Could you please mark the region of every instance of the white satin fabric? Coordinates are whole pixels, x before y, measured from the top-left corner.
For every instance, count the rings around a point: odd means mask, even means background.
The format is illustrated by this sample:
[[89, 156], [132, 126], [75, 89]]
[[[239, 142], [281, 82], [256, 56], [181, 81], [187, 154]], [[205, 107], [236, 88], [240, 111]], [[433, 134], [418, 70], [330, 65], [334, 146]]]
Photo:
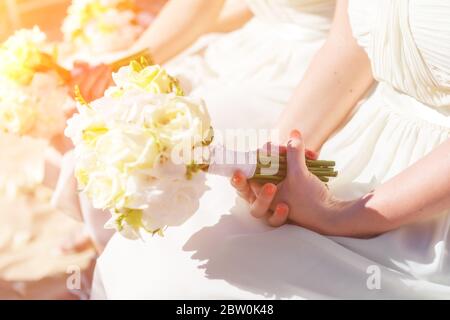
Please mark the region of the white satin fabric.
[[[216, 176], [209, 176], [208, 181], [211, 188], [201, 199], [200, 209], [185, 225], [167, 230], [165, 238], [151, 237], [135, 242], [114, 235], [97, 264], [93, 298], [182, 299], [323, 298], [387, 299], [392, 298], [450, 298], [450, 216], [448, 211], [437, 216], [370, 239], [357, 239], [338, 237], [325, 237], [300, 227], [289, 225], [274, 229], [251, 217], [246, 204], [236, 197], [227, 180]], [[351, 0], [349, 10], [354, 35], [369, 54], [375, 75], [380, 82], [374, 93], [366, 100], [347, 124], [324, 146], [321, 157], [336, 160], [340, 176], [330, 184], [331, 191], [345, 199], [361, 196], [414, 163], [450, 137], [449, 96], [448, 92], [450, 51], [445, 49], [450, 29], [450, 7], [449, 1], [396, 1]], [[192, 91], [205, 94], [213, 114], [222, 116], [218, 120], [225, 126], [239, 118], [237, 126], [269, 126], [288, 98], [300, 76], [296, 71], [305, 69], [305, 61], [296, 65], [289, 64], [289, 57], [314, 54], [311, 40], [281, 42], [291, 33], [285, 32], [274, 38], [271, 31], [254, 27], [255, 23], [266, 23], [257, 18], [241, 30], [220, 40], [218, 46], [226, 49], [228, 60], [212, 43], [202, 55], [191, 52], [178, 61], [179, 71], [199, 64], [211, 72], [199, 73]], [[275, 23], [295, 13], [302, 15], [302, 5], [325, 5], [320, 1], [257, 1], [252, 2], [255, 12], [271, 14], [286, 9], [286, 14], [272, 17]], [[227, 76], [218, 77], [221, 71]], [[202, 79], [216, 79], [209, 82]]]

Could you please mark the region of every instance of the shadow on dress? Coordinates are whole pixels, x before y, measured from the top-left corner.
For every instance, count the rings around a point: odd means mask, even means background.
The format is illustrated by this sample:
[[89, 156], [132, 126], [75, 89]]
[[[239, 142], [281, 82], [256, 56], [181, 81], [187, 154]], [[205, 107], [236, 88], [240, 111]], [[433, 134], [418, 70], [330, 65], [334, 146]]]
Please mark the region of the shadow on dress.
[[[276, 229], [268, 227], [252, 218], [242, 205], [236, 205], [228, 215], [223, 215], [216, 225], [204, 228], [192, 236], [183, 248], [184, 251], [193, 252], [192, 259], [202, 262], [199, 268], [204, 269], [207, 279], [223, 280], [237, 288], [267, 298], [283, 299], [298, 298], [320, 299], [325, 298], [351, 298], [355, 299], [368, 298], [400, 298], [412, 288], [407, 284], [412, 278], [397, 271], [380, 266], [382, 274], [381, 290], [368, 290], [367, 282], [369, 277], [368, 268], [378, 264], [344, 247], [331, 239], [297, 226], [287, 225]], [[419, 292], [412, 296], [422, 296]]]

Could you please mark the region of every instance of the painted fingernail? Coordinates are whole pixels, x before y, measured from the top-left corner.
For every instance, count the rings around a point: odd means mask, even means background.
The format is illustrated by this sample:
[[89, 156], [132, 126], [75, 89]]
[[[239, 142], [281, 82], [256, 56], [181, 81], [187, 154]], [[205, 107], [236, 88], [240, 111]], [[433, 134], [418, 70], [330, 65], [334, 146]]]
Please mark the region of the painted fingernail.
[[316, 153], [312, 151], [308, 150], [306, 152], [306, 157], [310, 159], [315, 159], [316, 157]]
[[284, 216], [288, 211], [288, 206], [285, 204], [281, 204], [277, 205], [275, 212], [277, 215]]
[[238, 185], [242, 183], [242, 181], [241, 176], [237, 173], [235, 173], [232, 178], [232, 181], [234, 185]]
[[264, 187], [264, 194], [269, 197], [275, 194], [276, 190], [276, 186], [273, 184], [266, 184]]
[[299, 139], [301, 138], [301, 134], [300, 131], [296, 130], [292, 130], [290, 136], [293, 139]]

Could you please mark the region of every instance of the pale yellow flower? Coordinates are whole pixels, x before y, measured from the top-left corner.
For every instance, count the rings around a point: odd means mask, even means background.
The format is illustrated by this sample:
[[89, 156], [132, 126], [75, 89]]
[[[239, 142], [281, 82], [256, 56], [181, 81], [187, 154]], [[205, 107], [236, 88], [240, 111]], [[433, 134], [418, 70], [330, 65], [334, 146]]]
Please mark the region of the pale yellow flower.
[[42, 47], [45, 43], [46, 38], [45, 34], [40, 31], [38, 27], [34, 27], [32, 30], [19, 30], [2, 44], [0, 48], [0, 75], [23, 85], [29, 84], [33, 78], [37, 67], [41, 64], [42, 60], [41, 51], [42, 53]]
[[73, 0], [68, 10], [67, 15], [63, 22], [62, 31], [66, 42], [75, 46], [78, 50], [87, 51], [91, 51], [96, 53], [114, 51], [126, 48], [133, 43], [140, 33], [144, 29], [136, 23], [136, 5], [134, 0]]
[[109, 89], [106, 93], [107, 96], [120, 97], [122, 93], [134, 89], [140, 89], [153, 94], [160, 94], [175, 93], [178, 95], [182, 95], [182, 91], [178, 84], [177, 80], [170, 76], [165, 69], [157, 65], [143, 67], [140, 63], [133, 61], [129, 66], [121, 68], [118, 72], [113, 74], [113, 79], [116, 85], [116, 86]]

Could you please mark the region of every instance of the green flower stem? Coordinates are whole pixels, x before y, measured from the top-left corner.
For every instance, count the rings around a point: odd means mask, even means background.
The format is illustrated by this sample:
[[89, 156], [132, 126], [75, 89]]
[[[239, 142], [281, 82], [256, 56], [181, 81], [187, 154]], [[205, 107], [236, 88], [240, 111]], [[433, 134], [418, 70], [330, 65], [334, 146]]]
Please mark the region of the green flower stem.
[[337, 177], [338, 173], [334, 171], [335, 172], [313, 172], [311, 173], [319, 177]]
[[311, 172], [333, 172], [334, 170], [334, 168], [332, 167], [308, 167]]
[[316, 160], [311, 160], [307, 159], [306, 162], [307, 166], [310, 167], [334, 167], [336, 163], [334, 161]]
[[[287, 174], [287, 160], [286, 155], [280, 155], [270, 156], [262, 153], [258, 153], [258, 159], [256, 173], [251, 180], [262, 184], [267, 183], [273, 183], [277, 184], [283, 181]], [[338, 172], [334, 171], [335, 161], [316, 160], [306, 159], [306, 163], [308, 170], [318, 178], [325, 183], [329, 182], [330, 178], [338, 176]], [[278, 167], [278, 172], [274, 176], [266, 175], [261, 174], [262, 169], [272, 168], [270, 167]]]
[[[287, 159], [285, 155], [280, 155], [270, 156], [262, 153], [258, 153], [257, 164], [255, 173], [250, 180], [261, 184], [268, 183], [279, 184], [287, 177]], [[337, 177], [338, 172], [334, 170], [335, 161], [315, 160], [306, 159], [306, 164], [310, 172], [323, 182], [326, 183], [330, 181], [330, 178]], [[197, 165], [190, 171], [195, 172], [195, 168], [207, 172], [209, 168], [208, 165]], [[274, 175], [262, 174], [265, 170], [272, 168], [278, 169]]]

